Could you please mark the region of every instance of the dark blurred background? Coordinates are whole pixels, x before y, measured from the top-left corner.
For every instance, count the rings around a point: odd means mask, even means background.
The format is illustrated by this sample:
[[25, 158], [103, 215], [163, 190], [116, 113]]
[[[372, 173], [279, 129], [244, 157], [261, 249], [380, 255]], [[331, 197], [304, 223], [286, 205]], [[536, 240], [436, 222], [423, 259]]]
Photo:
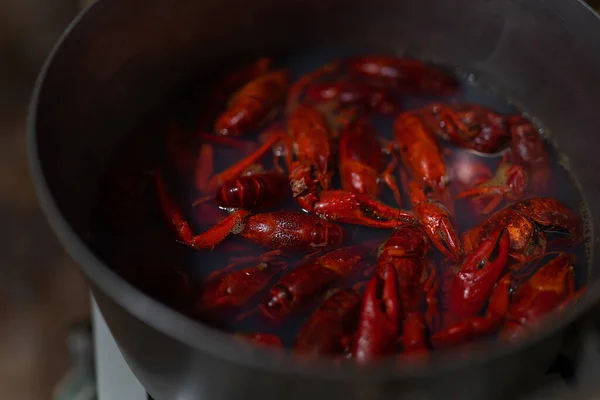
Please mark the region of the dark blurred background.
[[46, 400], [51, 398], [52, 389], [68, 370], [66, 335], [69, 326], [90, 314], [88, 291], [75, 265], [62, 249], [47, 225], [38, 207], [34, 190], [30, 181], [25, 144], [25, 120], [28, 102], [37, 72], [55, 41], [85, 2], [78, 0], [0, 0], [0, 221], [4, 229], [0, 229], [0, 399]]
[[[75, 265], [62, 249], [47, 225], [38, 207], [34, 190], [30, 181], [25, 144], [25, 120], [28, 101], [37, 72], [54, 43], [68, 23], [90, 0], [0, 0], [0, 222], [5, 229], [0, 230], [0, 347], [0, 399], [46, 400], [51, 398], [52, 389], [68, 370], [66, 335], [68, 328], [89, 315], [89, 297], [87, 289]], [[589, 4], [600, 9], [600, 0], [589, 0]]]

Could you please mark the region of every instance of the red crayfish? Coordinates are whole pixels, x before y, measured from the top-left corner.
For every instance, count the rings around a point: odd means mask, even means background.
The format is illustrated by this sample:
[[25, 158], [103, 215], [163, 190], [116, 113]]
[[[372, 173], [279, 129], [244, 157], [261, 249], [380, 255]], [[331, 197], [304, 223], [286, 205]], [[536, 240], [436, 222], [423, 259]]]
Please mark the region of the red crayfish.
[[439, 137], [461, 147], [471, 149], [483, 153], [497, 153], [508, 147], [510, 143], [511, 137], [505, 117], [493, 111], [481, 106], [473, 104], [446, 104], [434, 103], [422, 108], [419, 112], [429, 129]]
[[333, 83], [326, 83], [314, 84], [308, 87], [306, 91], [306, 101], [313, 103], [320, 103], [333, 102], [343, 106], [348, 106], [359, 105], [375, 111], [380, 114], [385, 115], [393, 114], [397, 107], [396, 101], [392, 96], [389, 90], [374, 87], [363, 82], [340, 81]]
[[394, 353], [396, 348], [396, 341], [400, 331], [399, 327], [400, 309], [396, 268], [387, 265], [382, 274], [374, 274], [367, 285], [361, 305], [359, 324], [355, 335], [352, 352], [353, 358], [359, 363], [367, 363], [378, 357]]
[[580, 240], [582, 233], [582, 220], [575, 212], [559, 201], [553, 198], [543, 197], [536, 197], [523, 200], [506, 207], [494, 213], [479, 225], [464, 234], [463, 243], [468, 254], [479, 242], [490, 236], [491, 232], [503, 227], [507, 229], [510, 239], [510, 256], [519, 261], [526, 261], [546, 253], [547, 240], [542, 230], [558, 230], [569, 234], [573, 243]]
[[[516, 282], [517, 289], [513, 292], [502, 329], [501, 337], [513, 339], [526, 335], [528, 329], [543, 316], [556, 309], [562, 308], [570, 301], [585, 292], [585, 286], [575, 292], [575, 276], [573, 267], [574, 257], [566, 253], [562, 253], [538, 269], [531, 277], [524, 282]], [[505, 296], [509, 295], [507, 290]]]
[[424, 229], [427, 234], [435, 246], [445, 255], [456, 261], [461, 260], [463, 253], [463, 248], [456, 229], [456, 224], [454, 218], [450, 213], [447, 208], [434, 198], [427, 196], [419, 185], [414, 181], [409, 181], [406, 185], [409, 191], [411, 202], [416, 219]]
[[509, 118], [508, 123], [510, 127], [511, 135], [511, 152], [514, 163], [523, 167], [527, 172], [529, 177], [529, 181], [532, 187], [532, 191], [540, 195], [549, 195], [551, 190], [551, 183], [552, 173], [549, 158], [545, 149], [544, 141], [539, 132], [531, 122], [522, 116], [517, 115]]
[[211, 275], [203, 284], [201, 294], [195, 302], [194, 313], [198, 315], [209, 316], [219, 316], [226, 312], [235, 312], [239, 311], [266, 288], [273, 279], [284, 270], [286, 266], [284, 263], [272, 261], [267, 258], [257, 264], [234, 272], [219, 271], [215, 274]]
[[463, 343], [467, 340], [490, 333], [500, 329], [502, 337], [510, 339], [520, 337], [527, 333], [540, 318], [551, 311], [558, 309], [574, 298], [579, 293], [583, 293], [585, 287], [576, 293], [574, 286], [573, 256], [562, 253], [541, 267], [530, 277], [523, 282], [515, 281], [510, 272], [503, 276], [494, 289], [489, 302], [488, 309], [484, 317], [474, 317], [450, 327], [443, 332], [433, 335], [432, 340], [438, 346]]
[[454, 76], [440, 68], [426, 64], [419, 60], [390, 56], [368, 56], [351, 58], [343, 61], [343, 64], [351, 74], [366, 78], [374, 84], [378, 84], [384, 87], [404, 92], [410, 92], [420, 94], [445, 94], [454, 93], [459, 87], [458, 82]]
[[410, 112], [403, 112], [394, 120], [394, 138], [403, 162], [413, 179], [438, 192], [443, 192], [446, 188], [449, 180], [441, 149], [436, 139], [420, 117], [416, 113]]
[[427, 350], [425, 318], [420, 311], [424, 298], [428, 303], [427, 318], [431, 325], [437, 316], [435, 275], [433, 267], [426, 258], [429, 247], [428, 238], [422, 230], [415, 226], [405, 226], [395, 231], [386, 242], [381, 245], [374, 275], [366, 287], [355, 341], [354, 354], [358, 362], [365, 362], [394, 351], [397, 338], [402, 331], [402, 342], [405, 353], [422, 352]]
[[276, 116], [277, 108], [282, 107], [285, 101], [288, 88], [288, 75], [287, 71], [281, 70], [276, 70], [259, 76], [247, 84], [234, 95], [229, 102], [226, 110], [216, 120], [214, 129], [218, 134], [236, 136], [241, 135], [259, 128], [262, 125]]
[[[561, 309], [586, 289], [575, 290], [574, 257], [564, 247], [581, 243], [584, 228], [581, 216], [557, 199], [548, 196], [553, 184], [550, 158], [542, 136], [530, 120], [521, 115], [503, 115], [482, 105], [437, 102], [409, 111], [399, 110], [399, 104], [415, 104], [408, 95], [451, 95], [460, 88], [457, 78], [443, 69], [413, 59], [390, 56], [349, 57], [327, 64], [292, 82], [288, 69], [271, 70], [271, 58], [262, 58], [229, 73], [217, 83], [200, 114], [200, 126], [187, 133], [172, 124], [166, 132], [165, 165], [157, 165], [153, 152], [149, 162], [128, 160], [132, 171], [153, 170], [155, 188], [144, 207], [129, 206], [130, 200], [146, 196], [145, 185], [125, 184], [110, 194], [110, 206], [120, 206], [125, 214], [137, 211], [146, 225], [154, 223], [150, 209], [157, 209], [174, 235], [159, 225], [148, 237], [138, 231], [127, 239], [142, 242], [141, 253], [172, 235], [158, 269], [137, 267], [140, 254], [128, 255], [135, 262], [125, 275], [129, 280], [142, 276], [141, 288], [169, 301], [184, 312], [232, 331], [239, 339], [276, 348], [293, 347], [295, 352], [311, 356], [330, 355], [335, 363], [350, 359], [361, 365], [400, 352], [400, 363], [418, 356], [428, 361], [431, 349], [454, 346], [494, 334], [503, 339], [522, 338], [552, 310]], [[179, 254], [182, 243], [194, 249], [211, 249], [218, 245], [220, 252], [209, 260], [226, 265], [197, 282], [173, 258]], [[391, 141], [375, 128], [394, 114]], [[235, 160], [218, 172], [215, 166], [230, 159]], [[289, 327], [298, 328], [292, 346]], [[376, 240], [362, 241], [363, 235], [379, 235]], [[118, 230], [119, 235], [129, 235], [133, 230]], [[176, 183], [172, 185], [164, 179], [172, 175]], [[247, 135], [259, 132], [257, 141]], [[110, 209], [112, 219], [121, 217]], [[171, 262], [178, 267], [165, 269]], [[340, 224], [359, 225], [344, 228]]]
[[[331, 135], [324, 118], [316, 109], [300, 104], [292, 114], [288, 123], [291, 144], [288, 148], [294, 149], [295, 161], [290, 161], [291, 155], [288, 150], [288, 167], [290, 171], [290, 182], [293, 194], [300, 206], [306, 211], [330, 220], [374, 227], [393, 228], [404, 215], [398, 210], [379, 202], [371, 196], [366, 194], [336, 190], [330, 190], [332, 173], [331, 169]], [[371, 168], [381, 171], [380, 161], [360, 159], [360, 163], [346, 166], [358, 175], [354, 183], [374, 186], [366, 168]], [[340, 163], [347, 164], [349, 157], [356, 153], [346, 147]], [[394, 178], [383, 170], [386, 181], [394, 188]]]
[[195, 248], [211, 248], [215, 246], [231, 234], [238, 234], [246, 239], [265, 247], [304, 251], [324, 250], [328, 248], [339, 246], [343, 239], [343, 231], [340, 226], [317, 217], [301, 213], [283, 211], [260, 214], [250, 215], [248, 211], [240, 210], [233, 213], [223, 219], [206, 232], [194, 236], [192, 228], [185, 218], [181, 210], [174, 202], [169, 195], [164, 184], [161, 171], [156, 170], [156, 182], [158, 195], [163, 214], [180, 239], [186, 244]]
[[370, 249], [368, 245], [356, 245], [349, 247], [341, 248], [311, 259], [301, 264], [281, 278], [279, 282], [272, 286], [267, 297], [260, 306], [261, 312], [266, 316], [275, 321], [280, 321], [285, 317], [301, 309], [326, 291], [333, 285], [349, 278], [358, 273], [363, 265], [362, 261]]
[[400, 191], [393, 173], [396, 167], [396, 161], [394, 157], [388, 166], [384, 165], [381, 145], [378, 141], [375, 129], [364, 118], [342, 130], [339, 139], [339, 168], [343, 189], [354, 193], [370, 195], [375, 198], [380, 194], [380, 181], [384, 182], [393, 192], [396, 202], [401, 205]]
[[519, 165], [513, 164], [509, 164], [504, 159], [496, 171], [495, 175], [489, 178], [483, 178], [473, 188], [463, 191], [456, 196], [457, 199], [473, 196], [480, 197], [493, 197], [490, 201], [481, 211], [482, 214], [490, 214], [504, 200], [519, 200], [525, 195], [525, 191], [528, 181], [525, 170]]
[[294, 347], [298, 350], [306, 353], [327, 354], [337, 354], [349, 351], [348, 347], [358, 322], [358, 315], [361, 298], [353, 289], [341, 289], [336, 291], [327, 298], [306, 321], [302, 326], [297, 336]]
[[225, 182], [217, 192], [215, 200], [218, 206], [227, 209], [240, 209], [250, 210], [271, 208], [282, 203], [285, 198], [290, 194], [288, 177], [283, 174], [273, 171], [243, 176]]
[[[508, 261], [509, 241], [508, 233], [502, 228], [493, 233], [468, 255], [458, 269], [450, 273], [443, 285], [443, 304], [445, 309], [443, 316], [444, 330], [436, 333], [432, 337], [432, 342], [437, 346], [461, 343], [479, 333], [487, 332], [500, 323], [495, 312], [502, 305], [498, 303], [501, 299], [495, 296], [490, 297], [500, 277], [506, 269]], [[488, 313], [484, 316], [479, 316], [480, 310], [489, 298]]]

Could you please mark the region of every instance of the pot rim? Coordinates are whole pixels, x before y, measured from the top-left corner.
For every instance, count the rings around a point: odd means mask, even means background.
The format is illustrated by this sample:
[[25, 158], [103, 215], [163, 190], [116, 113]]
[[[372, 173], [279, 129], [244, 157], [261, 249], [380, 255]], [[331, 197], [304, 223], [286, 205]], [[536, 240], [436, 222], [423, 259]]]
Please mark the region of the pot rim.
[[[98, 259], [72, 228], [61, 213], [46, 182], [42, 168], [37, 141], [37, 119], [40, 95], [49, 69], [63, 44], [83, 21], [89, 12], [101, 0], [96, 0], [79, 13], [66, 28], [46, 59], [36, 80], [27, 116], [27, 143], [30, 172], [41, 208], [52, 229], [71, 258], [80, 266], [87, 278], [113, 301], [129, 313], [163, 334], [193, 348], [218, 358], [266, 372], [288, 375], [301, 375], [323, 379], [349, 379], [374, 380], [407, 379], [439, 374], [505, 357], [528, 348], [565, 328], [600, 301], [600, 281], [594, 282], [585, 295], [572, 307], [572, 311], [547, 320], [544, 327], [525, 339], [499, 346], [488, 343], [473, 344], [468, 352], [446, 351], [436, 351], [427, 363], [397, 362], [394, 356], [373, 363], [366, 368], [349, 362], [332, 369], [331, 359], [310, 360], [304, 356], [290, 352], [250, 345], [236, 341], [232, 335], [192, 319], [157, 301], [131, 285]], [[584, 7], [600, 20], [598, 13], [582, 0], [576, 0], [579, 6]]]

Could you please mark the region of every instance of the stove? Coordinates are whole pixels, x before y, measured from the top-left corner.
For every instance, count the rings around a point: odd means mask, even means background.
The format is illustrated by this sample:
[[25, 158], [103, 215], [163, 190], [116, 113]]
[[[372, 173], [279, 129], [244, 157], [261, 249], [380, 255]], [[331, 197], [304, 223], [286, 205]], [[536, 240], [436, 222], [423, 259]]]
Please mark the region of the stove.
[[145, 400], [150, 399], [143, 387], [133, 374], [126, 363], [95, 302], [92, 297], [92, 303], [93, 333], [95, 352], [95, 363], [97, 394], [97, 400], [116, 400], [120, 399], [137, 400]]
[[[75, 325], [68, 336], [68, 345], [71, 356], [71, 369], [57, 387], [53, 399], [58, 400], [152, 400], [126, 364], [95, 302], [92, 297], [92, 319]], [[582, 329], [576, 344], [562, 352], [546, 375], [546, 379], [540, 383], [536, 391], [523, 397], [522, 400], [563, 399], [574, 399], [585, 400], [600, 399], [600, 330], [598, 326], [590, 324]]]

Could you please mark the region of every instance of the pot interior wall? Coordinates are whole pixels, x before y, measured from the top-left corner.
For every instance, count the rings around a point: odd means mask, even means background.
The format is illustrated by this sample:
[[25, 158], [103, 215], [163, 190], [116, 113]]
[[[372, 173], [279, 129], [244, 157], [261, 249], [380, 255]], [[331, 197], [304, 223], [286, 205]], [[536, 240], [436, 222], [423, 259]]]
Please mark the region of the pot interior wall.
[[[600, 158], [597, 154], [600, 126], [596, 108], [600, 103], [600, 54], [594, 41], [600, 34], [597, 18], [582, 7], [563, 0], [527, 1], [436, 0], [349, 2], [341, 0], [322, 0], [318, 2], [263, 0], [251, 3], [243, 0], [168, 1], [104, 0], [94, 5], [62, 44], [49, 67], [41, 90], [36, 120], [37, 144], [43, 172], [52, 195], [63, 215], [78, 235], [85, 240], [99, 176], [121, 140], [144, 113], [193, 77], [222, 67], [249, 54], [282, 54], [319, 48], [352, 48], [359, 52], [403, 52], [444, 64], [460, 66], [515, 101], [547, 126], [562, 153], [569, 157], [570, 166], [581, 185], [591, 213], [591, 226], [597, 226], [600, 206]], [[595, 268], [590, 276], [596, 281], [600, 270]]]

